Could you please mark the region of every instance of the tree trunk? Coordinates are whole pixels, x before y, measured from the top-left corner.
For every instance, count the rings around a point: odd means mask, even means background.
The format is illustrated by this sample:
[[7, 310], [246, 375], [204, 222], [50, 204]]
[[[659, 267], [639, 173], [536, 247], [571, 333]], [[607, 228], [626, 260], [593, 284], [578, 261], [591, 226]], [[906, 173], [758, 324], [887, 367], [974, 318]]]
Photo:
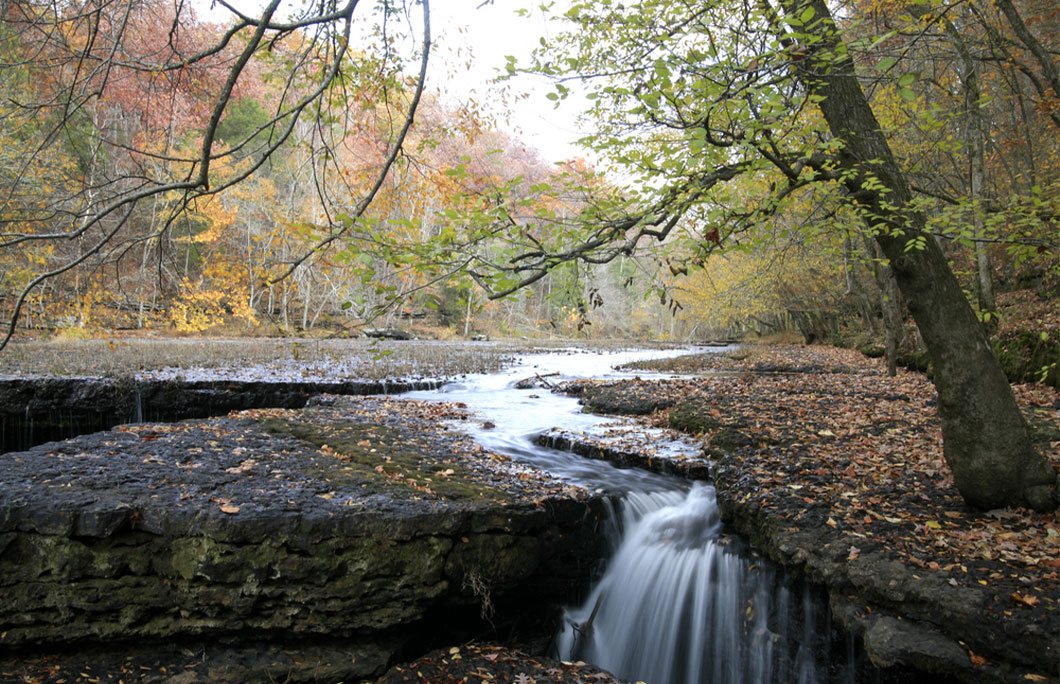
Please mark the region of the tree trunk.
[[[784, 7], [795, 19], [807, 6], [814, 9], [814, 18], [805, 24], [806, 40], [792, 52], [794, 74], [809, 91], [823, 98], [819, 105], [833, 135], [844, 143], [838, 155], [844, 185], [864, 211], [876, 240], [889, 261], [908, 308], [919, 328], [934, 365], [945, 457], [961, 494], [969, 504], [983, 509], [1024, 505], [1040, 510], [1055, 510], [1056, 472], [1032, 446], [1029, 431], [985, 333], [936, 243], [926, 231], [924, 216], [909, 210], [911, 192], [855, 75], [853, 64], [839, 36], [825, 0], [785, 0]], [[864, 183], [873, 176], [879, 183]]]
[[903, 327], [901, 296], [890, 265], [885, 263], [879, 245], [866, 235], [865, 246], [867, 255], [870, 260], [872, 274], [878, 290], [885, 333], [885, 355], [888, 376], [893, 377], [897, 376], [897, 352]]
[[944, 31], [956, 49], [961, 61], [961, 74], [964, 96], [966, 127], [965, 131], [969, 152], [969, 192], [972, 209], [973, 230], [975, 238], [974, 246], [978, 278], [978, 298], [980, 309], [985, 312], [994, 312], [996, 308], [993, 285], [993, 265], [987, 242], [983, 241], [984, 225], [982, 208], [985, 173], [985, 148], [981, 108], [981, 95], [978, 66], [960, 33], [949, 19], [943, 18], [942, 23]]

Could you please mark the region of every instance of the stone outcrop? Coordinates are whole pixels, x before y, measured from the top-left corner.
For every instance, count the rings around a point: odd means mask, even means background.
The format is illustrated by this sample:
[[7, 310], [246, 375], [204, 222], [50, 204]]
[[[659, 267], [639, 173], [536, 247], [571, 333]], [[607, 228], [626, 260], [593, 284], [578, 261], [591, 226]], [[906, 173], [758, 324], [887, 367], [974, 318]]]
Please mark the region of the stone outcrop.
[[[883, 670], [906, 669], [940, 681], [956, 681], [989, 684], [1023, 681], [1056, 681], [1034, 673], [1055, 672], [1058, 645], [1054, 631], [1015, 612], [1001, 610], [991, 604], [989, 592], [972, 587], [954, 586], [941, 578], [908, 566], [882, 552], [872, 551], [865, 540], [848, 538], [824, 525], [815, 528], [795, 527], [791, 522], [765, 513], [761, 508], [745, 503], [734, 472], [722, 467], [717, 470], [718, 502], [725, 520], [773, 560], [800, 573], [810, 581], [828, 588], [833, 615], [844, 629], [860, 639], [873, 662]], [[854, 559], [849, 549], [856, 543], [864, 547]]]
[[171, 660], [170, 676], [184, 653], [202, 654], [207, 666], [182, 668], [180, 682], [266, 680], [293, 681], [357, 679], [379, 674], [397, 654], [414, 654], [440, 632], [450, 639], [465, 629], [485, 629], [482, 616], [504, 625], [515, 615], [541, 616], [580, 589], [604, 551], [594, 528], [606, 509], [601, 500], [542, 479], [516, 490], [501, 487], [515, 472], [482, 473], [470, 464], [473, 446], [428, 430], [424, 424], [398, 424], [383, 401], [343, 399], [302, 411], [260, 411], [237, 417], [174, 425], [137, 425], [0, 457], [0, 673], [27, 670], [60, 652], [104, 655], [117, 644], [128, 658]]
[[326, 381], [316, 380], [299, 381], [173, 380], [121, 378], [67, 378], [29, 377], [0, 379], [0, 419], [3, 423], [3, 451], [23, 450], [45, 441], [71, 438], [85, 433], [108, 429], [122, 423], [146, 421], [171, 421], [224, 415], [230, 411], [257, 408], [299, 408], [305, 406], [311, 397], [324, 393], [351, 395], [391, 394], [437, 387], [441, 383], [436, 380], [408, 380], [387, 382], [371, 380]]

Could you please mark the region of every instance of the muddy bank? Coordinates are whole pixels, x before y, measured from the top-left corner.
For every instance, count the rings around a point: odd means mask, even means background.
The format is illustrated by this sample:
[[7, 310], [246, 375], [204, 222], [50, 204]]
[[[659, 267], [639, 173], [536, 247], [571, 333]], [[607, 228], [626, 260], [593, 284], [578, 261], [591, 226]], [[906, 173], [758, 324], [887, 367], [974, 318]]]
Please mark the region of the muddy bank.
[[[773, 560], [828, 590], [834, 620], [860, 639], [881, 674], [913, 667], [927, 681], [998, 682], [1058, 681], [1060, 670], [1060, 516], [1017, 510], [983, 512], [968, 508], [956, 493], [943, 460], [932, 387], [922, 376], [907, 374], [887, 379], [880, 366], [855, 354], [827, 348], [794, 347], [762, 350], [735, 358], [709, 356], [666, 362], [663, 370], [684, 375], [664, 380], [626, 380], [580, 391], [595, 410], [638, 415], [651, 404], [653, 412], [637, 419], [650, 426], [680, 430], [701, 440], [703, 453], [710, 457], [719, 504], [726, 522]], [[1055, 441], [1060, 399], [1052, 389], [1039, 387], [1016, 387], [1018, 398], [1038, 430], [1040, 447], [1055, 463], [1060, 462], [1060, 442]], [[573, 439], [573, 447], [605, 458], [614, 450], [590, 440]], [[661, 456], [646, 453], [640, 459], [654, 465]], [[677, 459], [669, 467], [677, 471], [688, 466]], [[616, 454], [620, 463], [636, 460], [623, 453]]]
[[480, 449], [446, 423], [468, 419], [461, 406], [331, 396], [301, 410], [257, 409], [205, 421], [129, 426], [0, 457], [0, 588], [8, 598], [0, 607], [0, 678], [37, 677], [41, 681], [73, 680], [83, 672], [136, 672], [139, 681], [204, 682], [355, 680], [377, 675], [392, 661], [495, 628], [526, 636], [552, 623], [554, 609], [578, 594], [605, 550], [595, 527], [606, 513], [602, 500]]

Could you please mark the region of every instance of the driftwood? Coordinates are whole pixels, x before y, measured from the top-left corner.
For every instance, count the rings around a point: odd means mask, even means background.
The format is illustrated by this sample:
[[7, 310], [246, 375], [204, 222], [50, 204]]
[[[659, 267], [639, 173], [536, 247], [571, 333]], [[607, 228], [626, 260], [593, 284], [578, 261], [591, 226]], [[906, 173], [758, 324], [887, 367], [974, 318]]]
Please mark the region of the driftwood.
[[545, 375], [537, 374], [535, 376], [526, 378], [515, 383], [515, 389], [532, 389], [538, 387], [545, 387], [549, 389], [555, 389], [556, 386], [543, 378], [558, 376], [559, 372], [554, 372]]
[[396, 328], [365, 328], [362, 332], [364, 336], [375, 339], [404, 340], [410, 340], [415, 339], [410, 332]]
[[571, 661], [579, 660], [583, 650], [591, 639], [594, 629], [594, 622], [602, 602], [603, 594], [598, 595], [592, 611], [588, 619], [581, 623], [576, 623], [569, 620], [568, 621], [575, 633], [570, 653], [568, 657]]

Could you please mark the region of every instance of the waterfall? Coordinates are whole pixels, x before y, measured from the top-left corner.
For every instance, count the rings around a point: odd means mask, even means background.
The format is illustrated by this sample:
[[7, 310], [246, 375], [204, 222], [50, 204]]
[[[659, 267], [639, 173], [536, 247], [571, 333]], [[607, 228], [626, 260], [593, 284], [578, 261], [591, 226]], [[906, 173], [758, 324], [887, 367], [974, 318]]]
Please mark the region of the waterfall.
[[568, 610], [557, 641], [560, 659], [589, 661], [624, 679], [655, 684], [748, 684], [756, 682], [796, 682], [810, 684], [827, 679], [817, 663], [818, 654], [828, 650], [827, 616], [822, 616], [808, 592], [794, 592], [779, 581], [768, 563], [734, 547], [740, 544], [723, 535], [713, 487], [698, 484], [686, 496], [673, 492], [629, 495], [622, 512], [620, 543], [606, 571], [582, 607]]

